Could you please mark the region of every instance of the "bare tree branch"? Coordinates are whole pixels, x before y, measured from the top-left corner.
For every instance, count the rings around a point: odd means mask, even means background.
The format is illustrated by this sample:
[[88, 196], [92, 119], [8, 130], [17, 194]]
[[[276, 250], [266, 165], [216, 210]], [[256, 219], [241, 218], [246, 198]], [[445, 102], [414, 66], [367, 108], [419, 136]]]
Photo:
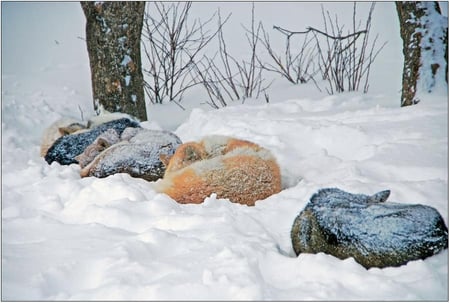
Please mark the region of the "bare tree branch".
[[[260, 60], [257, 55], [257, 51], [258, 45], [261, 39], [262, 27], [261, 23], [256, 26], [255, 15], [255, 7], [253, 3], [252, 8], [252, 15], [250, 28], [243, 26], [250, 51], [250, 57], [246, 60], [238, 60], [229, 53], [221, 26], [219, 28], [217, 36], [219, 43], [219, 54], [218, 59], [220, 59], [218, 63], [213, 59], [206, 58], [207, 66], [203, 65], [203, 70], [199, 71], [201, 82], [206, 90], [210, 99], [207, 103], [216, 108], [227, 105], [228, 101], [240, 100], [244, 102], [246, 98], [253, 97], [258, 98], [261, 92], [265, 91], [270, 85], [263, 87], [262, 68], [260, 64]], [[220, 10], [219, 12], [219, 26], [221, 23]]]
[[366, 33], [366, 30], [362, 30], [345, 36], [333, 36], [327, 33], [312, 27], [307, 27], [306, 31], [292, 31], [282, 28], [278, 26], [273, 26], [273, 29], [277, 30], [289, 37], [296, 34], [306, 34], [311, 32], [312, 31], [319, 33], [331, 39], [338, 40], [342, 40], [361, 35], [361, 34]]
[[196, 60], [200, 57], [203, 50], [212, 40], [217, 35], [218, 31], [214, 32], [204, 29], [216, 18], [216, 13], [205, 21], [196, 20], [189, 22], [189, 14], [192, 4], [191, 2], [184, 3], [180, 2], [167, 4], [162, 2], [154, 2], [147, 5], [152, 5], [152, 15], [146, 14], [144, 21], [145, 25], [144, 36], [144, 50], [149, 66], [145, 71], [147, 77], [145, 86], [147, 94], [151, 101], [155, 103], [161, 103], [165, 100], [173, 101], [180, 105], [184, 93], [198, 83], [191, 72], [197, 63]]

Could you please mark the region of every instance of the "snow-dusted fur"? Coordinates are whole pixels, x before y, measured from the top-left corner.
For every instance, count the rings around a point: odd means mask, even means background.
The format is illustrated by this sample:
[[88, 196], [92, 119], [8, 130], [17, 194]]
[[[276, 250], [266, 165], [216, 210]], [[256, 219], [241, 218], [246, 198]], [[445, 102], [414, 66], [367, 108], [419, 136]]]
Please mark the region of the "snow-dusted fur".
[[[102, 134], [94, 143], [87, 147], [84, 153], [76, 158], [83, 166], [88, 165], [82, 169], [80, 173], [81, 177], [95, 176], [100, 178], [119, 173], [127, 173], [134, 177], [142, 178], [149, 181], [155, 181], [163, 176], [165, 171], [165, 166], [160, 159], [161, 155], [168, 156], [172, 156], [177, 148], [183, 142], [174, 134], [167, 131], [126, 128], [122, 134], [119, 143], [113, 144], [120, 139], [110, 132]], [[95, 153], [99, 154], [91, 162], [92, 157]]]
[[45, 160], [50, 164], [55, 161], [63, 165], [69, 165], [73, 163], [78, 163], [75, 157], [84, 152], [85, 149], [97, 139], [97, 137], [109, 129], [113, 129], [120, 135], [126, 127], [140, 127], [136, 121], [125, 118], [121, 118], [121, 119], [110, 121], [83, 132], [63, 136], [56, 140], [52, 146], [48, 150], [45, 156]]
[[168, 195], [179, 203], [201, 203], [214, 192], [218, 198], [230, 199], [230, 201], [253, 206], [257, 200], [261, 200], [281, 191], [281, 180], [280, 169], [274, 156], [267, 150], [252, 142], [224, 136], [209, 136], [198, 142], [192, 142], [186, 143], [179, 147], [169, 162], [163, 179], [158, 181], [155, 185], [155, 189]]
[[326, 253], [342, 259], [352, 257], [365, 268], [378, 267], [399, 266], [413, 260], [424, 259], [435, 254], [448, 247], [448, 230], [442, 217], [436, 209], [427, 205], [386, 202], [391, 191], [383, 191], [371, 196], [360, 194], [349, 193], [336, 188], [328, 188], [320, 190], [311, 197], [310, 201], [294, 221], [291, 233], [293, 248], [297, 255], [303, 253]]
[[40, 153], [41, 157], [45, 157], [49, 148], [54, 144], [56, 140], [63, 136], [86, 130], [92, 129], [102, 124], [112, 121], [121, 119], [126, 118], [137, 123], [139, 123], [138, 119], [130, 115], [125, 113], [117, 112], [112, 113], [105, 110], [102, 110], [99, 115], [90, 117], [86, 125], [86, 123], [76, 119], [67, 117], [59, 119], [50, 125], [44, 132], [42, 137], [41, 144]]
[[85, 150], [79, 155], [75, 157], [76, 162], [77, 161], [81, 168], [83, 168], [89, 164], [96, 156], [109, 147], [119, 142], [120, 141], [120, 137], [116, 130], [111, 128], [106, 131], [97, 137], [97, 138], [91, 145], [87, 146]]
[[105, 110], [102, 110], [99, 115], [91, 117], [88, 121], [87, 126], [89, 128], [93, 128], [104, 123], [119, 119], [126, 118], [132, 121], [134, 121], [138, 123], [140, 122], [137, 118], [125, 113], [118, 112], [114, 112], [112, 113]]
[[52, 146], [57, 139], [65, 135], [71, 134], [81, 130], [86, 129], [86, 125], [83, 124], [83, 122], [72, 118], [61, 118], [53, 123], [47, 128], [45, 130], [42, 137], [41, 143], [40, 154], [43, 158], [47, 153], [48, 149]]

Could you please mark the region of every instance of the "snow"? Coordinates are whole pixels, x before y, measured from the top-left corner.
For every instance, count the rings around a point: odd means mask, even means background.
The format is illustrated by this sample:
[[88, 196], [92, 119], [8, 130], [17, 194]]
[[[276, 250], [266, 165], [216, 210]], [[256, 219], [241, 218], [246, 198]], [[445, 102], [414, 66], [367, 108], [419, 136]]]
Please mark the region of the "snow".
[[[183, 112], [176, 104], [148, 105], [149, 122], [142, 123], [153, 128], [173, 131], [183, 142], [197, 140], [208, 135], [232, 136], [252, 141], [270, 150], [281, 167], [283, 190], [250, 208], [211, 196], [201, 205], [182, 205], [152, 189], [152, 183], [122, 173], [104, 178], [80, 178], [78, 165], [61, 166], [57, 163], [49, 165], [39, 156], [40, 140], [44, 129], [63, 116], [86, 118], [93, 114], [89, 64], [84, 37], [84, 16], [78, 3], [2, 3], [2, 71], [2, 300], [203, 300], [407, 300], [448, 300], [448, 249], [428, 259], [409, 262], [406, 266], [367, 270], [352, 259], [341, 260], [325, 254], [303, 254], [296, 258], [290, 239], [290, 230], [295, 218], [315, 192], [322, 188], [336, 187], [352, 193], [371, 194], [387, 189], [391, 190], [390, 200], [402, 203], [419, 203], [437, 208], [448, 225], [448, 92], [441, 91], [426, 95], [418, 105], [400, 109], [401, 67], [401, 45], [394, 3], [377, 3], [372, 31], [380, 33], [390, 43], [381, 53], [373, 67], [369, 95], [356, 92], [329, 96], [310, 85], [293, 86], [278, 78], [270, 88], [270, 101], [249, 99], [220, 110], [213, 110], [204, 103], [204, 92], [197, 88], [186, 94], [182, 105], [188, 109]], [[304, 21], [301, 26], [316, 26], [320, 5], [311, 3], [282, 3], [279, 8], [285, 15], [276, 13], [270, 3], [256, 3], [256, 15], [270, 24], [277, 23], [276, 16], [283, 15], [278, 25], [295, 29], [295, 22]], [[234, 32], [241, 33], [241, 23], [248, 23], [249, 3], [229, 3], [221, 6], [233, 12]], [[351, 4], [326, 3], [327, 9], [351, 16]], [[209, 17], [217, 6], [213, 3], [194, 4], [198, 12]], [[237, 35], [227, 35], [236, 48], [246, 41]], [[308, 5], [308, 10], [292, 9], [298, 5]], [[62, 20], [68, 25], [55, 27]]]
[[121, 63], [122, 66], [126, 66], [128, 64], [132, 61], [131, 57], [127, 55], [124, 55], [123, 59]]
[[[131, 77], [132, 76], [129, 75], [125, 76], [125, 82], [126, 86], [129, 86], [131, 78]], [[133, 102], [137, 101], [134, 99], [136, 99], [135, 95], [132, 96], [132, 100]]]

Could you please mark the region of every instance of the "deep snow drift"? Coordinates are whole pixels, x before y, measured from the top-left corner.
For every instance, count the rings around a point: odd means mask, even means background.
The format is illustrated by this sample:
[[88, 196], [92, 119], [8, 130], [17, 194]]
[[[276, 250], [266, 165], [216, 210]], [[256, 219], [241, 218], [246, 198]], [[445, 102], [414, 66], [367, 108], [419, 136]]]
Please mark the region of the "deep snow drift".
[[[182, 205], [152, 189], [152, 183], [120, 174], [101, 179], [91, 177], [80, 179], [78, 165], [62, 166], [56, 163], [49, 165], [39, 155], [40, 137], [45, 127], [64, 115], [79, 117], [78, 105], [86, 115], [91, 112], [89, 73], [87, 55], [74, 64], [50, 64], [45, 68], [22, 73], [2, 73], [2, 299], [7, 300], [448, 300], [448, 250], [427, 259], [411, 262], [403, 267], [367, 270], [352, 259], [342, 260], [323, 254], [295, 256], [290, 239], [290, 229], [295, 218], [315, 191], [325, 187], [338, 187], [349, 192], [371, 194], [387, 189], [391, 190], [390, 200], [402, 203], [420, 203], [434, 207], [441, 213], [448, 227], [448, 98], [446, 93], [429, 95], [416, 106], [401, 109], [399, 91], [374, 91], [369, 94], [347, 93], [331, 96], [316, 92], [314, 87], [286, 85], [282, 80], [273, 85], [273, 104], [249, 99], [245, 104], [212, 111], [204, 105], [182, 115], [176, 106], [167, 106], [160, 110], [171, 114], [142, 124], [145, 128], [162, 129], [170, 119], [189, 115], [174, 132], [185, 142], [213, 134], [232, 136], [252, 141], [270, 150], [278, 160], [283, 178], [283, 191], [249, 207], [210, 197], [201, 205]], [[373, 81], [391, 81], [380, 77]]]

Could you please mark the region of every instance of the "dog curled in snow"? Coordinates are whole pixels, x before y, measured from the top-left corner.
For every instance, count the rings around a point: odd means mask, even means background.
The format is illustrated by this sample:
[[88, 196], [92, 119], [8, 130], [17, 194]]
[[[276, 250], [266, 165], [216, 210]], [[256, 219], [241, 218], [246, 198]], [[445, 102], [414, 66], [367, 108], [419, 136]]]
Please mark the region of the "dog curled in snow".
[[382, 191], [374, 195], [354, 194], [335, 188], [327, 188], [320, 190], [310, 198], [309, 202], [296, 218], [292, 227], [291, 236], [293, 247], [296, 254], [321, 252], [332, 255], [341, 259], [352, 257], [365, 268], [378, 267], [400, 266], [412, 260], [424, 259], [448, 248], [448, 230], [442, 217], [436, 209], [427, 205], [386, 202], [390, 194], [389, 190]]
[[53, 145], [56, 140], [63, 136], [74, 133], [87, 128], [82, 122], [72, 118], [62, 118], [56, 121], [49, 126], [44, 132], [42, 137], [41, 144], [40, 153], [41, 157], [45, 157], [49, 148]]
[[74, 158], [82, 153], [87, 147], [95, 141], [97, 137], [109, 129], [114, 129], [120, 136], [125, 128], [130, 127], [140, 128], [139, 122], [125, 118], [121, 118], [116, 120], [110, 121], [96, 126], [87, 130], [63, 136], [57, 139], [54, 143], [48, 150], [45, 156], [45, 160], [50, 164], [55, 161], [63, 165], [68, 165], [79, 162]]
[[133, 177], [140, 178], [150, 181], [155, 181], [163, 177], [165, 170], [165, 166], [160, 158], [161, 155], [170, 156], [174, 154], [176, 149], [182, 142], [176, 135], [168, 131], [152, 130], [140, 128], [126, 128], [120, 136], [112, 129], [110, 129], [98, 137], [92, 144], [87, 147], [83, 153], [75, 158], [79, 163], [82, 168], [80, 173], [81, 177], [95, 176], [101, 178], [118, 173], [127, 173]]
[[[42, 137], [41, 144], [40, 155], [45, 158], [48, 152], [48, 151], [55, 143], [59, 139], [64, 136], [78, 134], [89, 131], [94, 129], [98, 130], [97, 127], [101, 130], [103, 129], [103, 124], [115, 121], [125, 121], [122, 119], [126, 119], [130, 121], [130, 126], [134, 127], [135, 125], [139, 125], [139, 120], [131, 115], [119, 112], [110, 113], [102, 108], [100, 110], [100, 114], [93, 116], [88, 119], [87, 124], [73, 118], [61, 118], [48, 127], [44, 132]], [[66, 164], [77, 163], [72, 159], [63, 159], [64, 157], [53, 151], [53, 155], [48, 157], [47, 163], [51, 164], [51, 162], [56, 161], [62, 164]], [[88, 145], [93, 142], [91, 140]], [[80, 149], [76, 148], [76, 152]], [[94, 134], [98, 133], [96, 130]], [[63, 148], [66, 150], [69, 148]], [[61, 158], [61, 161], [57, 160]]]
[[185, 143], [178, 148], [173, 156], [163, 159], [167, 166], [164, 178], [155, 183], [155, 190], [166, 194], [180, 203], [201, 203], [214, 192], [218, 198], [228, 199], [233, 202], [254, 206], [256, 201], [261, 200], [281, 191], [281, 178], [280, 169], [273, 155], [266, 149], [254, 143], [234, 138], [216, 135], [205, 137], [201, 141]]

